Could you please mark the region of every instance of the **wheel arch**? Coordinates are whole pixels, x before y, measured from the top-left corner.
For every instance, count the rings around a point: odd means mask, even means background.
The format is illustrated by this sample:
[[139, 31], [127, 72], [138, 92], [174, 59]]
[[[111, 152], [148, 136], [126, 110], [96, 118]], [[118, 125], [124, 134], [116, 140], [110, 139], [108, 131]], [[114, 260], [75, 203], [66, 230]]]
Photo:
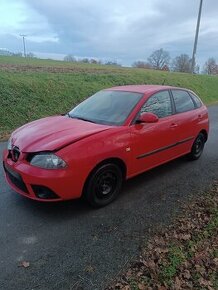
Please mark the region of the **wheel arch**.
[[205, 141], [206, 142], [208, 138], [208, 132], [204, 129], [202, 129], [199, 133], [199, 134], [202, 133], [204, 135]]
[[122, 173], [123, 179], [124, 180], [126, 179], [127, 169], [126, 163], [121, 159], [116, 157], [111, 157], [113, 158], [108, 158], [103, 160], [95, 165], [95, 166], [89, 173], [84, 184], [83, 188], [82, 195], [84, 195], [84, 192], [87, 186], [88, 182], [90, 178], [94, 172], [96, 170], [100, 167], [105, 164], [110, 164], [108, 163], [116, 164], [120, 168]]

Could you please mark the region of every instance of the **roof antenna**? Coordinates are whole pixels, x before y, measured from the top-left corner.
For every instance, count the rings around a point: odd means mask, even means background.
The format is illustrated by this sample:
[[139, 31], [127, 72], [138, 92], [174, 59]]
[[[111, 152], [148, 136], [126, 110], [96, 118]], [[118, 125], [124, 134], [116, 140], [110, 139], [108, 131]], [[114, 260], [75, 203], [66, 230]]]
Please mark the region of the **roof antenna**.
[[165, 84], [166, 79], [164, 79], [162, 83], [162, 85], [166, 85]]

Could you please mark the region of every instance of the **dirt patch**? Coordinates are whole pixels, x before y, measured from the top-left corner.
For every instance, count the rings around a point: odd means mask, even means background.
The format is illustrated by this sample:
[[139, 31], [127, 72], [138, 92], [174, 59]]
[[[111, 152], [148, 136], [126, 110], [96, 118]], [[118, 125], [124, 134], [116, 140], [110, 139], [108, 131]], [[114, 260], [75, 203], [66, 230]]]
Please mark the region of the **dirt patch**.
[[77, 65], [73, 66], [74, 65], [67, 67], [69, 66], [62, 67], [61, 65], [60, 67], [56, 66], [46, 66], [28, 65], [18, 64], [20, 65], [12, 64], [0, 64], [0, 71], [19, 72], [39, 72], [60, 73], [96, 73], [94, 74], [102, 73], [106, 74], [118, 72], [118, 69], [109, 68], [104, 66], [100, 67], [85, 67]]

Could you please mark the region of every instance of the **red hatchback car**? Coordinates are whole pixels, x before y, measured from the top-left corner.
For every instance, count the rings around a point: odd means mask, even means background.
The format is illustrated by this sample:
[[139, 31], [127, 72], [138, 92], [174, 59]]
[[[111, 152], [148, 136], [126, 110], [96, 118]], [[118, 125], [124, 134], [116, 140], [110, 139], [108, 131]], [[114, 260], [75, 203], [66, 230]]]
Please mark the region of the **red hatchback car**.
[[3, 164], [7, 181], [14, 190], [27, 197], [41, 201], [58, 201], [78, 198], [82, 196], [92, 205], [96, 207], [104, 206], [111, 202], [118, 194], [124, 180], [183, 155], [187, 155], [194, 160], [200, 157], [208, 137], [209, 122], [207, 109], [196, 94], [189, 90], [174, 87], [151, 85], [131, 85], [111, 88], [98, 92], [81, 103], [64, 116], [56, 116], [44, 118], [25, 125], [13, 132], [8, 143], [8, 149], [3, 152]]

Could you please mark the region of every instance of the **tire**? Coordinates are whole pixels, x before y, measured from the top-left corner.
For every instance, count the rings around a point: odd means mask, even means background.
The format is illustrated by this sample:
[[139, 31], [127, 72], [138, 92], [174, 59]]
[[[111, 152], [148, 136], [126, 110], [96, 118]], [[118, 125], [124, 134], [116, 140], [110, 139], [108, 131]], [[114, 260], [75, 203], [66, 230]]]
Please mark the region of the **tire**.
[[123, 180], [123, 176], [120, 167], [113, 163], [109, 163], [101, 166], [96, 169], [91, 175], [88, 179], [85, 189], [84, 196], [90, 205], [96, 208], [99, 208], [107, 205], [115, 199], [119, 193], [121, 189]]
[[191, 160], [195, 160], [199, 159], [203, 152], [204, 147], [205, 143], [205, 137], [203, 133], [200, 133], [195, 140], [192, 146], [191, 152], [188, 154], [188, 158]]

